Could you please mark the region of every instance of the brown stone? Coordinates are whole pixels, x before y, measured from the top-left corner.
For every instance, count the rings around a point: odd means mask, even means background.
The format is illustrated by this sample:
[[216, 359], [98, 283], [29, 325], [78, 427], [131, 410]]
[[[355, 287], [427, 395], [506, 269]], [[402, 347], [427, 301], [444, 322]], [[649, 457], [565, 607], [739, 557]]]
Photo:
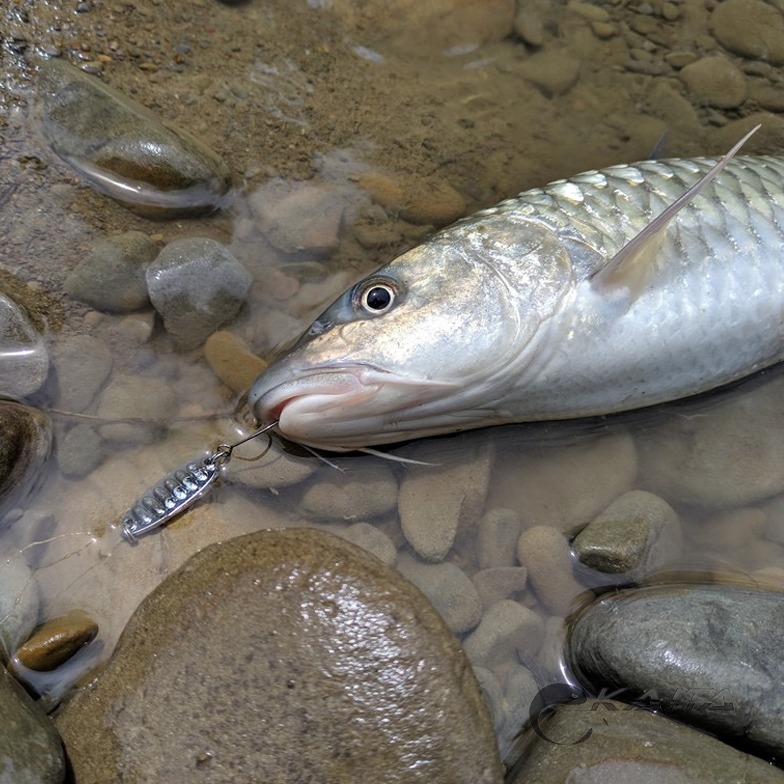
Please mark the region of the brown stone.
[[81, 648], [94, 640], [98, 633], [98, 624], [82, 611], [75, 611], [64, 616], [52, 619], [41, 625], [25, 643], [16, 651], [14, 659], [29, 669], [37, 671], [49, 671], [55, 669], [76, 654]]

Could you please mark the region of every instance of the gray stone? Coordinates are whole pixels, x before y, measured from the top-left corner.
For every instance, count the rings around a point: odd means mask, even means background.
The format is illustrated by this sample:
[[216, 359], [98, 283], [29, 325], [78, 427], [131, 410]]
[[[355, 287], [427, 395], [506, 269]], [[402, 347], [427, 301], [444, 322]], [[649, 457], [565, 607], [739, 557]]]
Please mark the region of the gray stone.
[[43, 130], [54, 150], [93, 186], [142, 215], [155, 218], [168, 218], [210, 212], [226, 203], [231, 184], [231, 174], [223, 162], [206, 146], [184, 131], [166, 127], [152, 112], [95, 78], [59, 59], [51, 59], [40, 65], [38, 90]]
[[[233, 462], [230, 469], [231, 482], [249, 487], [274, 491], [280, 488], [298, 484], [312, 476], [320, 467], [319, 461], [312, 457], [301, 457], [288, 454], [274, 441], [272, 447], [261, 460], [247, 462], [239, 460]], [[237, 457], [247, 457], [258, 454], [259, 446], [252, 441], [234, 451]]]
[[527, 661], [536, 655], [542, 642], [544, 631], [544, 623], [539, 615], [518, 603], [511, 600], [502, 600], [491, 607], [485, 612], [479, 625], [464, 641], [463, 648], [474, 666], [490, 667], [509, 660], [518, 660]]
[[103, 441], [92, 425], [84, 424], [77, 424], [66, 432], [62, 437], [57, 440], [56, 451], [56, 457], [59, 468], [64, 475], [73, 478], [86, 476], [100, 464], [104, 456]]
[[475, 529], [485, 502], [492, 464], [492, 455], [486, 444], [464, 450], [456, 458], [454, 452], [445, 451], [444, 443], [436, 442], [414, 444], [402, 453], [405, 457], [421, 461], [428, 465], [407, 465], [400, 486], [398, 509], [402, 530], [409, 544], [421, 558], [431, 561], [442, 561], [449, 553], [461, 528]]
[[3, 559], [0, 563], [0, 659], [5, 660], [9, 659], [18, 646], [30, 635], [38, 622], [40, 603], [39, 589], [33, 573], [21, 556], [15, 558]]
[[754, 59], [765, 60], [775, 65], [784, 64], [784, 17], [774, 5], [760, 0], [726, 0], [716, 6], [711, 16], [711, 25], [714, 35], [721, 45], [735, 54]]
[[499, 681], [491, 671], [483, 667], [477, 666], [473, 666], [472, 668], [479, 684], [483, 697], [492, 717], [496, 733], [500, 732], [506, 715], [506, 707], [503, 690]]
[[569, 656], [577, 676], [594, 687], [627, 688], [631, 694], [655, 693], [663, 711], [686, 722], [780, 757], [784, 751], [784, 728], [780, 719], [784, 711], [784, 593], [718, 585], [702, 586], [685, 585], [640, 588], [605, 597], [580, 614], [571, 630]]
[[358, 523], [345, 527], [337, 527], [335, 534], [377, 557], [382, 562], [391, 566], [396, 563], [398, 554], [394, 544], [388, 535], [374, 526], [367, 523]]
[[522, 522], [518, 513], [510, 509], [496, 508], [484, 513], [479, 523], [477, 541], [477, 556], [480, 568], [485, 569], [491, 567], [513, 566], [516, 561], [516, 545], [522, 529]]
[[351, 468], [343, 473], [327, 467], [320, 475], [318, 479], [308, 486], [302, 496], [300, 506], [302, 510], [313, 519], [325, 521], [363, 521], [380, 517], [395, 510], [397, 499], [397, 480], [391, 468], [386, 464], [377, 463], [368, 467]]
[[16, 504], [22, 503], [38, 479], [42, 468], [49, 455], [51, 443], [51, 427], [48, 417], [40, 411], [32, 407], [10, 401], [0, 400], [0, 511], [6, 511]]
[[100, 425], [99, 432], [102, 438], [108, 441], [125, 445], [151, 443], [175, 413], [177, 399], [175, 393], [169, 384], [159, 379], [117, 374], [103, 392], [99, 401], [97, 416], [108, 421]]
[[421, 591], [431, 602], [450, 628], [456, 633], [464, 633], [475, 627], [479, 622], [483, 612], [477, 591], [472, 582], [458, 566], [453, 563], [426, 564], [410, 556], [401, 556], [397, 566], [400, 572]]
[[198, 347], [216, 330], [234, 319], [248, 295], [251, 283], [251, 275], [236, 259], [228, 248], [209, 238], [186, 238], [167, 244], [146, 270], [146, 279], [150, 300], [162, 318], [167, 331], [173, 335], [179, 347], [186, 350]]
[[61, 742], [53, 725], [40, 707], [36, 705], [24, 690], [4, 669], [0, 674], [0, 781], [4, 784], [58, 784], [65, 780], [65, 761]]
[[548, 526], [534, 526], [523, 533], [518, 542], [518, 557], [521, 564], [527, 568], [528, 579], [541, 603], [552, 613], [563, 616], [568, 613], [577, 598], [585, 589], [574, 577], [571, 552], [566, 537], [556, 529]]
[[505, 714], [501, 730], [498, 734], [502, 757], [505, 757], [524, 726], [529, 720], [531, 705], [540, 689], [540, 687], [531, 671], [522, 665], [514, 663], [507, 670], [503, 685], [505, 697]]
[[49, 368], [49, 358], [43, 339], [23, 310], [7, 296], [0, 293], [0, 395], [19, 398], [32, 394], [40, 388], [47, 379]]
[[539, 736], [529, 729], [521, 739], [527, 753], [512, 769], [506, 780], [508, 784], [664, 784], [773, 784], [784, 781], [783, 772], [761, 760], [736, 750], [714, 738], [657, 714], [609, 699], [593, 700], [589, 699], [556, 706], [549, 719], [542, 715], [538, 724]]
[[663, 566], [680, 555], [681, 535], [680, 526], [676, 512], [661, 498], [645, 491], [630, 491], [617, 499], [593, 521], [587, 525], [573, 541], [573, 548], [581, 563], [594, 570], [609, 574], [622, 575], [629, 579], [637, 579]]
[[487, 608], [501, 600], [509, 598], [516, 599], [515, 595], [525, 591], [527, 576], [527, 571], [524, 567], [502, 566], [481, 570], [473, 575], [472, 580], [476, 589], [483, 607]]
[[96, 243], [86, 257], [66, 279], [64, 286], [67, 293], [76, 299], [102, 311], [114, 313], [128, 313], [148, 307], [149, 303], [144, 274], [145, 265], [154, 259], [158, 251], [157, 247], [147, 235], [137, 230], [106, 238]]
[[278, 200], [271, 193], [266, 199], [262, 193], [251, 200], [257, 210], [260, 226], [266, 237], [274, 246], [286, 253], [305, 251], [313, 253], [325, 253], [333, 250], [338, 246], [345, 196], [338, 188], [326, 185], [302, 185]]
[[53, 351], [53, 364], [56, 372], [57, 390], [57, 405], [63, 412], [82, 412], [90, 405], [110, 374], [113, 366], [112, 352], [105, 342], [89, 335], [77, 335], [58, 342]]
[[422, 595], [396, 572], [347, 542], [307, 528], [255, 533], [204, 548], [147, 597], [131, 619], [109, 666], [56, 717], [78, 784], [104, 784], [122, 770], [124, 782], [178, 781], [187, 770], [208, 784], [244, 780], [302, 782], [371, 780], [376, 784], [397, 782], [437, 784], [500, 784], [502, 778], [491, 724], [474, 676], [453, 635]]

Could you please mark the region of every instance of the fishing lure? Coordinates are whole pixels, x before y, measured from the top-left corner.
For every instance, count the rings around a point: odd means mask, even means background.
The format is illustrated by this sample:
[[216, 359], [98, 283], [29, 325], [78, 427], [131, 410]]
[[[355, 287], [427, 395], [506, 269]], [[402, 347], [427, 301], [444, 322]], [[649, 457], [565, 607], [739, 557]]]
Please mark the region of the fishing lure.
[[[192, 506], [195, 502], [204, 497], [219, 478], [230, 461], [235, 448], [271, 430], [278, 422], [273, 422], [257, 430], [247, 437], [230, 444], [220, 443], [214, 451], [202, 458], [186, 462], [168, 473], [138, 498], [122, 517], [121, 532], [125, 539], [134, 545], [142, 536], [166, 524]], [[262, 455], [270, 448], [268, 444]]]

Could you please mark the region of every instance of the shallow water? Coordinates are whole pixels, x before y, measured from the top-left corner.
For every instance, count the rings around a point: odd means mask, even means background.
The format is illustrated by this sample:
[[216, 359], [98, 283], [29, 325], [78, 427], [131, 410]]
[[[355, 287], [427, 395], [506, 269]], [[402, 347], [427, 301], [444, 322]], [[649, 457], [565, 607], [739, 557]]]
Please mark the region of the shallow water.
[[[50, 349], [70, 335], [90, 334], [108, 343], [114, 358], [113, 372], [165, 380], [176, 395], [177, 412], [152, 443], [141, 446], [105, 442], [105, 461], [82, 478], [68, 478], [57, 470], [57, 447], [76, 422], [106, 424], [60, 411], [54, 381], [31, 401], [51, 412], [58, 441], [46, 476], [23, 510], [11, 511], [1, 527], [0, 548], [6, 561], [22, 557], [35, 571], [45, 619], [77, 607], [92, 613], [102, 626], [98, 642], [78, 655], [63, 683], [107, 656], [138, 602], [191, 554], [210, 542], [264, 527], [316, 524], [335, 530], [368, 521], [385, 533], [404, 556], [411, 556], [396, 510], [382, 504], [329, 519], [314, 487], [327, 487], [359, 475], [396, 488], [417, 477], [459, 475], [456, 504], [465, 503], [449, 558], [471, 578], [479, 569], [476, 522], [488, 510], [513, 509], [525, 530], [543, 524], [573, 534], [629, 489], [650, 489], [677, 510], [683, 546], [661, 569], [702, 572], [784, 588], [784, 401], [780, 368], [701, 399], [603, 420], [494, 428], [390, 449], [432, 465], [412, 467], [365, 455], [334, 458], [337, 469], [310, 456], [290, 457], [299, 481], [257, 480], [265, 489], [232, 480], [249, 467], [235, 460], [220, 490], [185, 517], [132, 548], [118, 534], [119, 517], [137, 495], [174, 466], [241, 432], [236, 397], [213, 375], [200, 350], [179, 353], [157, 321], [148, 340], [137, 337], [151, 318], [99, 314], [63, 295], [63, 280], [95, 239], [133, 228], [165, 241], [203, 235], [227, 244], [255, 278], [250, 301], [229, 329], [263, 358], [296, 337], [346, 284], [453, 218], [513, 193], [580, 170], [644, 157], [666, 129], [668, 155], [686, 155], [722, 151], [754, 104], [721, 112], [679, 98], [675, 71], [656, 76], [628, 66], [632, 40], [623, 31], [641, 15], [625, 5], [605, 7], [620, 32], [607, 40], [592, 35], [587, 11], [550, 3], [532, 6], [543, 21], [542, 44], [525, 46], [515, 34], [474, 44], [468, 22], [436, 26], [432, 41], [409, 35], [393, 11], [372, 5], [361, 25], [343, 4], [254, 2], [231, 7], [213, 3], [137, 3], [132, 12], [69, 14], [29, 1], [3, 23], [28, 42], [10, 58], [0, 112], [7, 143], [0, 164], [0, 260], [6, 269], [61, 302], [62, 319], [48, 312]], [[213, 218], [156, 223], [135, 216], [89, 188], [46, 148], [31, 110], [34, 70], [51, 46], [76, 63], [94, 64], [113, 85], [204, 140], [231, 163], [241, 187], [233, 206]], [[343, 207], [337, 245], [329, 250], [296, 250], [274, 245], [259, 213], [296, 192], [302, 183], [324, 185]], [[542, 685], [567, 677], [559, 647], [562, 615], [547, 607], [530, 586], [515, 598], [548, 622], [545, 643], [524, 663]], [[567, 49], [580, 67], [573, 85], [532, 83], [525, 65], [536, 52]], [[640, 48], [655, 62], [707, 30], [707, 11], [686, 2], [667, 42]], [[774, 152], [780, 122], [773, 115], [749, 151]], [[579, 568], [575, 573], [580, 591], [610, 582]], [[509, 716], [498, 718], [499, 739], [505, 749], [517, 729]], [[306, 229], [295, 212], [280, 221], [280, 230], [295, 236]], [[494, 662], [489, 672], [502, 683], [517, 660]], [[423, 2], [411, 29], [441, 8]], [[268, 465], [283, 452], [278, 444], [259, 464]]]

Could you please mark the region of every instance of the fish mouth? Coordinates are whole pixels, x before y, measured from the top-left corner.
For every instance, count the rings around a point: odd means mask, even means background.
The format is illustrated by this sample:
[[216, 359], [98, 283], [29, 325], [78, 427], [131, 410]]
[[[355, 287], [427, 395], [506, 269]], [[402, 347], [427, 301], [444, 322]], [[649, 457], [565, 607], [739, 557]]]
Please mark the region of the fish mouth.
[[401, 419], [411, 415], [412, 411], [437, 395], [437, 388], [454, 386], [427, 379], [412, 379], [366, 364], [347, 364], [337, 366], [294, 369], [281, 367], [279, 374], [274, 368], [260, 376], [249, 392], [249, 402], [258, 420], [263, 423], [278, 422], [278, 429], [285, 437], [302, 444], [334, 450], [343, 451], [376, 443], [385, 443], [401, 439], [400, 428]]

